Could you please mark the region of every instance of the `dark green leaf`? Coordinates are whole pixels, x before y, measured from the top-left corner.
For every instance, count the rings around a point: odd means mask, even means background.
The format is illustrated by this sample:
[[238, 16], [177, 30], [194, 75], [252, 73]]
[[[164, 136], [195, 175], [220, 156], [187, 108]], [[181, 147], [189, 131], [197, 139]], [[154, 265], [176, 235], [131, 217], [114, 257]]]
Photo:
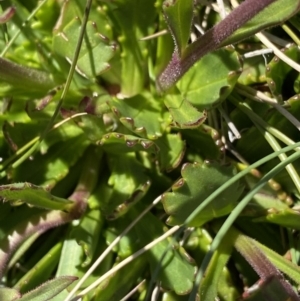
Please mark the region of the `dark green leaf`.
[[22, 292], [30, 290], [44, 282], [48, 280], [51, 276], [58, 263], [63, 243], [59, 242], [46, 253], [27, 273], [16, 283], [14, 287], [18, 288]]

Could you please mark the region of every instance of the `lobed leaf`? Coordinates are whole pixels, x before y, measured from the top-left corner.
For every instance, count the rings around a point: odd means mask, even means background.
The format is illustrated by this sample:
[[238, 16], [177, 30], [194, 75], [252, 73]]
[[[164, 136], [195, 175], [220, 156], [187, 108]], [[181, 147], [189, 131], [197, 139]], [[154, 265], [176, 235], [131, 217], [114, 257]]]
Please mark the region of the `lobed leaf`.
[[238, 54], [231, 48], [226, 49], [221, 49], [207, 55], [197, 62], [193, 66], [186, 74], [176, 85], [181, 93], [182, 97], [186, 98], [196, 108], [201, 111], [209, 109], [223, 101], [231, 92], [234, 87], [241, 72], [241, 63]]
[[[97, 30], [96, 26], [97, 25], [90, 21], [87, 23], [86, 36], [84, 40], [76, 66], [76, 71], [83, 76], [87, 78], [92, 79], [100, 74], [109, 68], [108, 61], [113, 57], [115, 49], [114, 46], [109, 45], [107, 41]], [[78, 39], [80, 31], [81, 23], [79, 19], [75, 18], [63, 28], [63, 31], [58, 33], [54, 38], [53, 43], [53, 49], [70, 63], [72, 62], [74, 54], [74, 49]]]
[[109, 133], [103, 136], [101, 140], [96, 143], [100, 145], [109, 153], [120, 154], [126, 152], [146, 151], [147, 152], [155, 155], [159, 152], [159, 148], [152, 140], [145, 139], [130, 135], [126, 135], [119, 133], [112, 132], [114, 133]]
[[189, 150], [189, 158], [188, 158], [190, 162], [197, 161], [203, 161], [203, 157], [209, 160], [217, 160], [220, 158], [221, 152], [219, 145], [220, 137], [219, 133], [213, 128], [203, 123], [199, 128], [191, 130], [187, 129], [187, 130], [182, 131], [183, 137]]
[[110, 175], [107, 184], [103, 182], [99, 188], [103, 196], [101, 199], [100, 206], [101, 210], [108, 219], [115, 219], [126, 213], [129, 209], [131, 207], [143, 197], [149, 188], [151, 184], [150, 180], [146, 174], [144, 168], [137, 160], [134, 154], [122, 154], [124, 155], [110, 156], [109, 162], [110, 170]]
[[169, 94], [165, 96], [164, 102], [168, 109], [172, 117], [172, 125], [179, 128], [184, 129], [189, 129], [187, 128], [193, 129], [199, 127], [206, 119], [206, 112], [199, 112], [196, 108], [192, 106], [188, 100], [184, 98], [180, 95]]
[[[215, 162], [211, 163], [205, 162], [201, 164], [197, 163], [192, 164], [188, 163], [184, 164], [181, 171], [182, 178], [177, 181], [172, 187], [172, 192], [163, 193], [162, 199], [163, 205], [166, 212], [170, 216], [166, 222], [171, 225], [183, 224], [188, 216], [193, 212], [193, 210], [213, 192], [232, 177], [236, 172], [235, 168], [231, 165], [223, 166]], [[226, 189], [223, 193], [201, 212], [198, 214], [190, 224], [190, 226], [200, 226], [214, 218], [226, 215], [231, 212], [243, 190], [239, 182], [237, 182], [228, 189]]]
[[86, 149], [89, 143], [84, 134], [71, 138], [66, 141], [59, 142], [52, 146], [47, 153], [43, 155], [39, 154], [35, 154], [33, 161], [27, 160], [18, 168], [13, 170], [14, 178], [16, 182], [28, 181], [43, 186], [52, 187], [67, 175], [72, 165], [74, 165]]
[[162, 136], [163, 126], [162, 106], [153, 96], [148, 93], [143, 94], [145, 95], [138, 95], [134, 97], [125, 99], [113, 99], [107, 103], [123, 125], [135, 134], [143, 138], [152, 140], [156, 139], [161, 136]]

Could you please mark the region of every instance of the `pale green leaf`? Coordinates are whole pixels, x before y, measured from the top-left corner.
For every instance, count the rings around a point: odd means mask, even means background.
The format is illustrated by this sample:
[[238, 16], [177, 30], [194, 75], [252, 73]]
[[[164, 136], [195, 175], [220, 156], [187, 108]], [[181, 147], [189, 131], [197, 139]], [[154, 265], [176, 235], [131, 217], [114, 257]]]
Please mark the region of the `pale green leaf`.
[[12, 288], [2, 287], [0, 289], [0, 300], [3, 301], [12, 301], [19, 300], [19, 299], [21, 296], [20, 292], [15, 289]]

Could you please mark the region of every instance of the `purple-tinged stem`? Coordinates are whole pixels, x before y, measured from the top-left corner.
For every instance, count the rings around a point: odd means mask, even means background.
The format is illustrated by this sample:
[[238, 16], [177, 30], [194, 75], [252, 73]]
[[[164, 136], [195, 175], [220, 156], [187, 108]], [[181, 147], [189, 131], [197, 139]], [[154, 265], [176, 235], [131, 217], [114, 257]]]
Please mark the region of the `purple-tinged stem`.
[[276, 277], [279, 282], [290, 297], [290, 300], [299, 300], [292, 287], [288, 282], [286, 282], [283, 276], [279, 271], [270, 261], [266, 256], [256, 245], [251, 238], [247, 237], [243, 235], [239, 235], [235, 243], [235, 247], [253, 268], [259, 276], [260, 276], [261, 280], [267, 280], [271, 277]]
[[91, 146], [85, 154], [85, 161], [82, 169], [80, 178], [77, 186], [69, 199], [70, 200], [74, 201], [74, 205], [68, 213], [55, 210], [36, 215], [27, 220], [21, 222], [15, 227], [7, 233], [6, 237], [0, 241], [0, 280], [2, 276], [9, 260], [14, 251], [28, 238], [33, 234], [38, 234], [38, 236], [50, 229], [70, 222], [75, 219], [79, 219], [85, 212], [87, 205], [87, 201], [93, 190], [97, 182], [100, 163], [102, 159], [103, 152], [101, 149]]
[[14, 16], [16, 9], [15, 7], [11, 6], [12, 7], [8, 7], [0, 16], [0, 24], [3, 24], [7, 22]]
[[235, 9], [224, 19], [208, 31], [195, 42], [190, 45], [185, 52], [181, 59], [177, 50], [175, 49], [172, 59], [166, 68], [158, 78], [157, 86], [159, 90], [166, 90], [178, 81], [190, 67], [206, 54], [217, 49], [223, 41], [231, 35], [239, 28], [261, 11], [269, 5], [277, 0], [247, 0]]
[[8, 262], [11, 256], [18, 246], [34, 233], [38, 233], [40, 235], [51, 228], [59, 226], [69, 222], [73, 219], [73, 215], [59, 211], [50, 211], [32, 217], [28, 220], [21, 222], [13, 229], [7, 233], [6, 237], [0, 241], [0, 278], [2, 277]]

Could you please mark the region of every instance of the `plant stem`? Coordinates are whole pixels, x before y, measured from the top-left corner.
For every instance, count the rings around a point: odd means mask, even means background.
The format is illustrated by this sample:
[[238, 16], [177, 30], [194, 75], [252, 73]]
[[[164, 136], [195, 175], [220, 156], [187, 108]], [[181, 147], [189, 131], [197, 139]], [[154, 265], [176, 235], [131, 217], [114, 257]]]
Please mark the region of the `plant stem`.
[[239, 28], [244, 25], [247, 21], [251, 20], [254, 16], [276, 0], [248, 0], [245, 1], [235, 9], [224, 19], [208, 31], [200, 38], [195, 42], [188, 46], [181, 59], [179, 56], [179, 52], [175, 50], [171, 61], [166, 68], [158, 78], [158, 88], [161, 90], [166, 90], [182, 77], [185, 72], [187, 72], [190, 67], [206, 54], [217, 49], [224, 40], [234, 33]]

